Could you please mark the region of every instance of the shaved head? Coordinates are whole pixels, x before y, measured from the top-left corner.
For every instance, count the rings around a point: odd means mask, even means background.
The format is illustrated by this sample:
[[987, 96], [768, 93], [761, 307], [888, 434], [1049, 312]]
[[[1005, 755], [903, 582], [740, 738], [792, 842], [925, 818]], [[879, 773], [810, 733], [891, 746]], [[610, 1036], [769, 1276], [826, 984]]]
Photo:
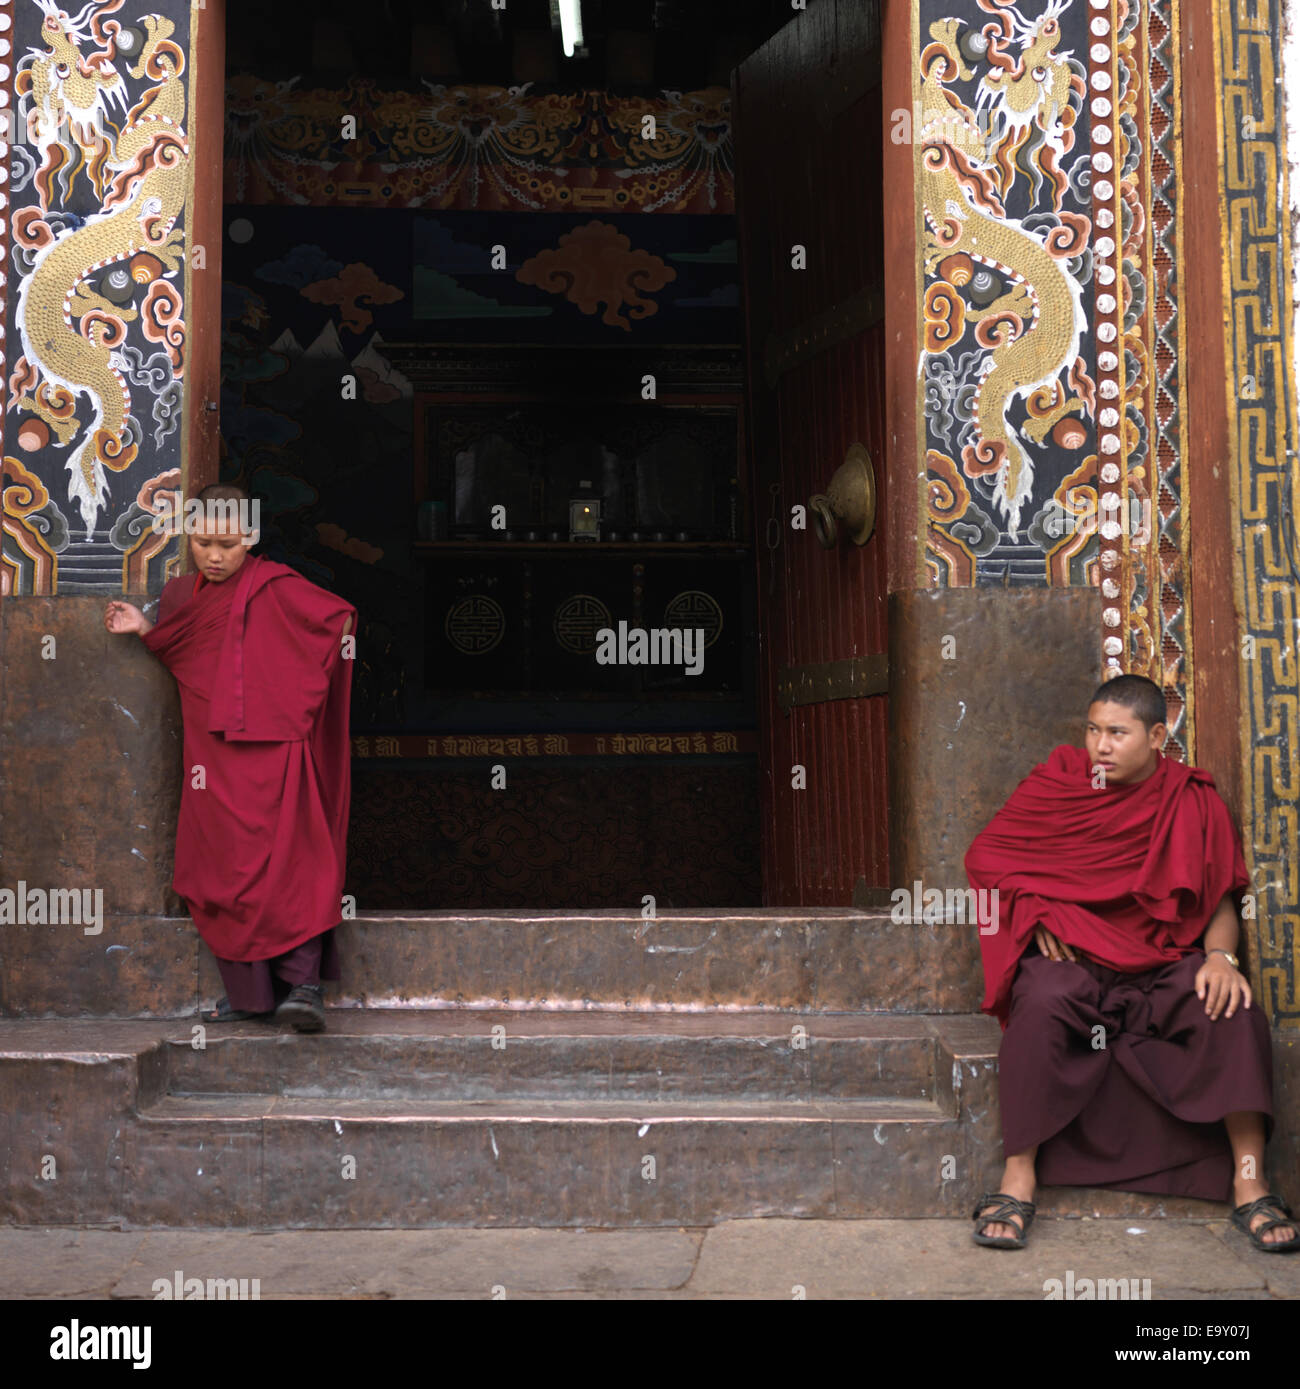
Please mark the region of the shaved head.
[[239, 569], [258, 537], [257, 514], [261, 503], [251, 500], [246, 489], [235, 484], [213, 483], [202, 488], [186, 505], [197, 513], [193, 518], [187, 517], [191, 554], [195, 567], [211, 582], [223, 582]]
[[1167, 720], [1167, 709], [1165, 697], [1159, 686], [1146, 677], [1129, 674], [1124, 674], [1102, 683], [1093, 696], [1089, 704], [1110, 703], [1122, 706], [1139, 718], [1148, 732], [1157, 724], [1165, 724]]

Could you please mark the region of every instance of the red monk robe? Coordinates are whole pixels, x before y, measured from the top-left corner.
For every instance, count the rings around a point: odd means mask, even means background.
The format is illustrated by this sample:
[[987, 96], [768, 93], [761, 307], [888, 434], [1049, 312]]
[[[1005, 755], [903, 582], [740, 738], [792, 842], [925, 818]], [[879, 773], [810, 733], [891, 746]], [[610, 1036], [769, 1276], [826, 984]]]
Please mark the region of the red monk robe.
[[[1194, 992], [1194, 974], [1205, 958], [1198, 944], [1224, 895], [1240, 893], [1248, 881], [1239, 839], [1209, 774], [1161, 756], [1154, 774], [1139, 782], [1094, 788], [1087, 752], [1061, 745], [1024, 780], [971, 846], [964, 861], [972, 887], [997, 891], [997, 932], [980, 936], [987, 990], [982, 1010], [997, 1016], [1004, 1029], [999, 1068], [1004, 1147], [1008, 1156], [1038, 1146], [1037, 1173], [1041, 1182], [1228, 1199], [1232, 1180], [1231, 1152], [1221, 1118], [1237, 1110], [1260, 1110], [1271, 1130], [1271, 1055], [1267, 1022], [1257, 1006], [1211, 1022]], [[1081, 954], [1077, 962], [1049, 961], [1036, 948], [1033, 930], [1040, 925]]]
[[[141, 639], [178, 680], [184, 724], [184, 776], [175, 855], [174, 889], [185, 899], [200, 935], [220, 961], [269, 961], [324, 935], [326, 947], [322, 978], [339, 977], [330, 932], [340, 919], [350, 798], [349, 710], [352, 663], [341, 656], [341, 632], [355, 608], [275, 560], [250, 555], [230, 578], [217, 584], [191, 573], [173, 578], [162, 592], [157, 624]], [[196, 788], [195, 767], [203, 768], [204, 784]]]

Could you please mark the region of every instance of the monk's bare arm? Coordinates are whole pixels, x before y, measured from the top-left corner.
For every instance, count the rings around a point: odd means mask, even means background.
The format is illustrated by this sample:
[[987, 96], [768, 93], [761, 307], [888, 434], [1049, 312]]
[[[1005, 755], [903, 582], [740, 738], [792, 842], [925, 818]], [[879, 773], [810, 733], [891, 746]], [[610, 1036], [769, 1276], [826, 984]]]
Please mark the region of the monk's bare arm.
[[1234, 903], [1231, 895], [1225, 895], [1212, 918], [1204, 936], [1204, 948], [1207, 954], [1215, 950], [1235, 953], [1239, 937], [1239, 925]]

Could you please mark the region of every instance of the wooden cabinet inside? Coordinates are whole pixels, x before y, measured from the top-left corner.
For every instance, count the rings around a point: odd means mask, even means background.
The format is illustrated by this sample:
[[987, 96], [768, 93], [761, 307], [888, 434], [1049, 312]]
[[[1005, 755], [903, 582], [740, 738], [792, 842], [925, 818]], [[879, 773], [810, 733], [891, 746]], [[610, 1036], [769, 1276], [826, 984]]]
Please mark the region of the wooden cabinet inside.
[[[426, 687], [444, 694], [503, 699], [741, 701], [751, 652], [752, 550], [745, 480], [739, 361], [734, 349], [684, 348], [677, 352], [476, 351], [390, 343], [386, 349], [416, 388], [416, 488], [410, 524], [415, 551], [423, 563], [426, 601]], [[654, 654], [653, 632], [698, 632], [699, 656], [689, 664], [637, 660], [625, 634], [644, 632]], [[589, 497], [599, 508], [598, 539], [570, 539], [570, 502]], [[612, 631], [620, 634], [619, 660], [599, 659]]]

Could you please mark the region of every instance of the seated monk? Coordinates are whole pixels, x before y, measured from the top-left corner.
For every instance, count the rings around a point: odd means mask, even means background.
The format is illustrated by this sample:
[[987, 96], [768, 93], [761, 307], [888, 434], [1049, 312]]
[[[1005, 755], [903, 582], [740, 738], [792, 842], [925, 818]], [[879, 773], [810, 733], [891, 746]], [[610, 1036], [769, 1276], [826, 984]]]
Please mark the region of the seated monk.
[[186, 519], [194, 570], [173, 577], [162, 590], [156, 626], [124, 599], [107, 603], [104, 626], [114, 634], [136, 634], [177, 679], [182, 710], [184, 767], [173, 882], [217, 964], [227, 995], [200, 1016], [208, 1023], [254, 1019], [287, 1023], [301, 1033], [325, 1029], [322, 981], [341, 978], [334, 930], [342, 909], [350, 783], [348, 720], [352, 662], [341, 649], [357, 618], [353, 606], [276, 561], [250, 554], [258, 535], [248, 518], [249, 496], [242, 488], [214, 483], [198, 492], [194, 517]]
[[1033, 1218], [1036, 1181], [1223, 1201], [1232, 1198], [1234, 1223], [1261, 1250], [1280, 1253], [1300, 1250], [1300, 1232], [1283, 1200], [1263, 1181], [1264, 1148], [1273, 1123], [1270, 1029], [1234, 956], [1239, 930], [1234, 898], [1249, 884], [1240, 840], [1210, 775], [1162, 755], [1167, 707], [1159, 686], [1141, 676], [1121, 675], [1102, 685], [1088, 709], [1085, 750], [1062, 745], [1032, 771], [973, 842], [964, 861], [971, 885], [992, 895], [981, 944], [987, 990], [982, 1009], [1000, 1020], [999, 1084], [1005, 1165], [999, 1192], [984, 1195], [974, 1213], [978, 1244], [1021, 1249]]

